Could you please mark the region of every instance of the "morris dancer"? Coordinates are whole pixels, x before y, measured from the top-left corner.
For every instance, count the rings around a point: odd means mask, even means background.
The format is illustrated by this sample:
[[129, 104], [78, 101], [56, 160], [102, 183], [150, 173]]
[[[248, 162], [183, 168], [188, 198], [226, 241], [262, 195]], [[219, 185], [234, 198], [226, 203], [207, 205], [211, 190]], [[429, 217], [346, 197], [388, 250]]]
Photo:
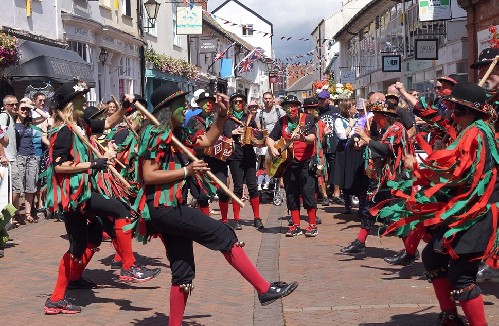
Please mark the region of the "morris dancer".
[[[65, 292], [71, 278], [82, 275], [83, 271], [102, 241], [102, 226], [96, 215], [117, 219], [115, 223], [118, 247], [125, 262], [121, 270], [120, 279], [127, 281], [143, 282], [149, 280], [155, 276], [154, 272], [136, 265], [131, 246], [131, 232], [125, 233], [121, 227], [129, 223], [130, 211], [123, 203], [114, 198], [107, 198], [99, 193], [94, 180], [97, 173], [107, 168], [109, 157], [92, 160], [89, 152], [82, 140], [72, 133], [76, 123], [80, 123], [89, 137], [92, 132], [100, 132], [117, 124], [122, 120], [125, 111], [121, 110], [108, 118], [106, 122], [93, 120], [87, 126], [81, 118], [83, 114], [83, 105], [86, 100], [84, 96], [89, 90], [83, 82], [69, 82], [62, 85], [55, 93], [52, 101], [55, 111], [59, 113], [64, 117], [65, 121], [57, 115], [50, 136], [50, 149], [49, 154], [51, 161], [47, 173], [47, 186], [48, 192], [46, 205], [52, 212], [61, 212], [64, 216], [64, 221], [70, 244], [69, 249], [61, 259], [57, 282], [51, 297], [46, 300], [44, 309], [46, 314], [73, 314], [81, 312], [81, 307], [69, 303], [65, 298]], [[80, 279], [80, 287], [95, 287], [95, 283]]]
[[[170, 307], [169, 326], [181, 325], [188, 296], [193, 288], [192, 283], [195, 273], [193, 242], [196, 242], [210, 249], [222, 252], [226, 260], [257, 290], [259, 299], [262, 305], [269, 304], [277, 299], [288, 295], [297, 287], [298, 283], [269, 282], [264, 279], [248, 258], [232, 228], [203, 214], [198, 210], [185, 206], [186, 192], [186, 179], [193, 176], [203, 177], [209, 166], [200, 159], [189, 164], [182, 151], [171, 145], [171, 138], [173, 134], [180, 139], [186, 138], [186, 130], [182, 127], [186, 105], [185, 92], [181, 91], [175, 83], [167, 83], [155, 90], [151, 96], [151, 101], [154, 109], [153, 113], [161, 123], [161, 127], [147, 126], [142, 135], [139, 152], [142, 175], [144, 184], [136, 203], [137, 210], [143, 211], [143, 216], [150, 219], [149, 223], [152, 231], [161, 234], [166, 250], [172, 273], [172, 283], [170, 293]], [[199, 136], [195, 146], [200, 147], [212, 146], [217, 140], [222, 131], [227, 116], [228, 98], [224, 95], [217, 95], [218, 116], [208, 132]]]
[[303, 199], [303, 206], [307, 211], [308, 221], [309, 225], [305, 231], [305, 236], [310, 237], [314, 237], [318, 235], [316, 211], [317, 207], [316, 193], [315, 168], [310, 169], [310, 162], [316, 153], [315, 149], [316, 131], [314, 118], [310, 115], [304, 114], [299, 114], [299, 110], [301, 103], [296, 96], [291, 95], [284, 98], [282, 106], [287, 115], [279, 119], [274, 128], [267, 139], [267, 143], [268, 149], [273, 157], [277, 157], [281, 154], [275, 146], [276, 142], [283, 137], [287, 142], [292, 141], [293, 153], [293, 158], [291, 163], [287, 168], [283, 176], [284, 184], [286, 195], [287, 207], [291, 214], [293, 224], [285, 235], [289, 238], [303, 234], [303, 230], [300, 227], [300, 195]]
[[481, 289], [475, 282], [481, 259], [497, 261], [499, 248], [497, 240], [497, 221], [499, 198], [497, 175], [499, 163], [499, 154], [489, 118], [495, 114], [491, 106], [486, 104], [487, 96], [486, 91], [477, 85], [470, 82], [462, 82], [456, 84], [446, 102], [453, 119], [461, 131], [455, 141], [443, 150], [428, 151], [428, 156], [421, 167], [416, 166], [414, 156], [408, 156], [405, 163], [406, 168], [415, 169], [415, 178], [392, 185], [402, 191], [408, 189], [412, 190], [410, 196], [406, 196], [402, 204], [388, 205], [380, 209], [380, 214], [390, 214], [395, 222], [388, 228], [387, 233], [396, 229], [400, 234], [423, 225], [431, 228], [431, 239], [422, 252], [422, 257], [427, 277], [433, 287], [442, 312], [439, 317], [439, 325], [465, 325], [458, 316], [456, 304], [458, 300], [471, 326], [486, 326], [486, 319]]
[[[234, 146], [233, 154], [228, 158], [229, 168], [231, 172], [234, 192], [241, 199], [243, 195], [243, 182], [247, 184], [252, 209], [254, 217], [253, 223], [255, 228], [259, 229], [263, 229], [264, 227], [260, 217], [259, 206], [260, 205], [256, 174], [256, 164], [257, 158], [253, 146], [242, 142], [246, 126], [257, 128], [253, 115], [249, 115], [244, 111], [245, 101], [245, 95], [235, 93], [230, 98], [231, 108], [229, 117], [225, 123], [223, 135], [233, 140]], [[240, 207], [237, 203], [233, 203], [233, 209], [235, 229], [238, 230], [242, 229], [240, 222]], [[221, 208], [223, 203], [228, 203], [228, 197], [224, 194], [220, 196]], [[227, 222], [227, 215], [222, 213], [222, 221]]]

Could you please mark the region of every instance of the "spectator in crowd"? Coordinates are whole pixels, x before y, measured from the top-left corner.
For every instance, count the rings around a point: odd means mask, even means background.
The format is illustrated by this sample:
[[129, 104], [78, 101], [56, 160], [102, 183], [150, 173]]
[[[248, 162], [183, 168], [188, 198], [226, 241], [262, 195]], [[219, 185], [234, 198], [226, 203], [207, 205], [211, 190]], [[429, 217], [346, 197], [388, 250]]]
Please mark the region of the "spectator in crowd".
[[[34, 140], [35, 138], [35, 131], [32, 127], [34, 120], [32, 117], [32, 110], [37, 109], [33, 104], [31, 100], [27, 98], [23, 98], [21, 102], [15, 122], [15, 136], [17, 151], [15, 159], [16, 173], [12, 174], [13, 191], [18, 199], [22, 192], [25, 198], [25, 211], [26, 221], [32, 223], [37, 221], [37, 217], [32, 217], [32, 208], [33, 200], [37, 187], [38, 171], [39, 157], [36, 157]], [[41, 117], [35, 121], [39, 122], [46, 118], [46, 114], [42, 111], [38, 109], [38, 113]], [[40, 141], [41, 143], [41, 134]]]
[[[38, 170], [40, 174], [44, 172], [46, 168], [46, 155], [48, 151], [48, 139], [46, 144], [42, 139], [42, 135], [48, 131], [47, 124], [48, 118], [39, 125], [40, 130], [36, 129], [34, 131], [34, 137], [35, 153], [39, 160], [39, 165]], [[32, 214], [35, 215], [40, 212], [45, 212], [44, 203], [44, 191], [41, 186], [45, 184], [44, 180], [37, 180], [37, 190], [35, 194], [36, 204], [36, 214], [34, 208]], [[45, 94], [41, 92], [38, 92], [33, 95], [33, 104], [40, 110], [47, 113], [46, 106], [46, 98]], [[39, 114], [35, 111], [31, 113], [33, 118], [38, 118]]]

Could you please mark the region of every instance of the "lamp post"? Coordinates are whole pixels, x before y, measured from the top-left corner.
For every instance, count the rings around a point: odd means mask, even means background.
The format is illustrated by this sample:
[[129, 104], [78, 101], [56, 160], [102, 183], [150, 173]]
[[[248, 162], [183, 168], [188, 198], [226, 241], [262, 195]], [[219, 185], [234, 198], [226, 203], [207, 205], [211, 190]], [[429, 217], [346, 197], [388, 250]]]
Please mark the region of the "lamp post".
[[148, 17], [149, 25], [150, 26], [144, 27], [145, 29], [154, 28], [156, 23], [158, 13], [160, 5], [161, 4], [154, 0], [148, 0], [148, 1], [144, 3], [145, 9]]
[[98, 58], [102, 65], [103, 65], [107, 62], [109, 55], [108, 51], [104, 48], [101, 48]]

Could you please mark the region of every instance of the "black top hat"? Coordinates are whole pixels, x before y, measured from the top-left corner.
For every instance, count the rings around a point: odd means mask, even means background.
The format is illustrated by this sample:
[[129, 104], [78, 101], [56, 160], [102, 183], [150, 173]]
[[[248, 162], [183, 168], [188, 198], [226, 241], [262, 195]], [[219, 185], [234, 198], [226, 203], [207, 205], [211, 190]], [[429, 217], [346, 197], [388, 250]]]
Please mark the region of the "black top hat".
[[230, 96], [230, 102], [232, 102], [238, 97], [242, 98], [244, 102], [245, 101], [246, 103], [246, 95], [239, 93], [235, 93]]
[[398, 116], [396, 109], [396, 105], [390, 102], [375, 102], [371, 107], [371, 112], [375, 113], [379, 113], [394, 116]]
[[466, 80], [463, 77], [456, 74], [450, 74], [450, 75], [442, 77], [437, 78], [437, 81], [444, 82], [446, 82], [454, 86], [455, 85], [459, 82], [462, 82]]
[[499, 56], [499, 48], [488, 48], [486, 49], [485, 49], [479, 54], [478, 61], [469, 66], [473, 69], [477, 69], [481, 66], [486, 65], [490, 65], [496, 56]]
[[164, 107], [175, 98], [182, 96], [189, 93], [181, 90], [176, 83], [172, 82], [167, 82], [169, 83], [164, 84], [152, 92], [151, 97], [151, 103], [153, 107], [153, 113], [158, 109]]
[[74, 81], [68, 82], [63, 84], [55, 91], [52, 97], [52, 103], [56, 109], [62, 109], [72, 100], [79, 95], [88, 93], [89, 89], [86, 84], [82, 81]]
[[287, 97], [286, 95], [281, 103], [281, 105], [290, 104], [296, 104], [300, 106], [301, 106], [301, 103], [295, 95], [288, 95]]
[[471, 82], [465, 81], [456, 84], [453, 89], [450, 95], [444, 98], [449, 101], [486, 114], [490, 114], [490, 105], [485, 105], [487, 100], [487, 94], [486, 90], [476, 84]]
[[141, 105], [142, 104], [146, 109], [148, 104], [146, 99], [144, 98], [139, 94], [134, 94], [134, 101], [138, 101]]
[[196, 103], [200, 104], [199, 103], [203, 100], [208, 99], [213, 99], [211, 100], [216, 101], [216, 99], [214, 95], [212, 93], [208, 92], [204, 92], [200, 94], [197, 100], [196, 99]]
[[95, 118], [105, 111], [103, 108], [103, 110], [99, 110], [97, 107], [93, 106], [88, 106], [84, 111], [83, 115], [83, 119], [87, 121]]
[[400, 100], [399, 96], [397, 94], [389, 93], [385, 95], [385, 100], [387, 100], [391, 99], [396, 100], [397, 104], [396, 102], [397, 106]]
[[310, 108], [314, 108], [318, 107], [318, 99], [315, 97], [304, 98], [303, 106], [305, 109]]

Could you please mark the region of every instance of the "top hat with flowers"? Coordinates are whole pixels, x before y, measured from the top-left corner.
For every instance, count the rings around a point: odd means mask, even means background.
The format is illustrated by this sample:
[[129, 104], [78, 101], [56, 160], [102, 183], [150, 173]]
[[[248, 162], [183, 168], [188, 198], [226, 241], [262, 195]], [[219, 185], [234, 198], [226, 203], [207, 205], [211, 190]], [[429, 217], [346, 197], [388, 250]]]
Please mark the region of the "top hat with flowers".
[[88, 93], [89, 89], [87, 85], [82, 81], [73, 81], [65, 83], [57, 89], [54, 93], [52, 97], [52, 102], [53, 106], [57, 109], [62, 109], [70, 102], [75, 98], [80, 95]]
[[396, 116], [398, 116], [396, 109], [396, 105], [390, 102], [385, 102], [382, 101], [372, 104], [370, 108], [372, 113], [379, 113], [387, 115]]
[[486, 48], [479, 54], [478, 61], [469, 66], [473, 69], [477, 69], [481, 66], [486, 65], [490, 65], [496, 56], [499, 56], [499, 48]]
[[294, 95], [288, 95], [287, 97], [286, 95], [281, 103], [281, 105], [291, 104], [295, 104], [301, 106], [301, 103], [298, 98]]

